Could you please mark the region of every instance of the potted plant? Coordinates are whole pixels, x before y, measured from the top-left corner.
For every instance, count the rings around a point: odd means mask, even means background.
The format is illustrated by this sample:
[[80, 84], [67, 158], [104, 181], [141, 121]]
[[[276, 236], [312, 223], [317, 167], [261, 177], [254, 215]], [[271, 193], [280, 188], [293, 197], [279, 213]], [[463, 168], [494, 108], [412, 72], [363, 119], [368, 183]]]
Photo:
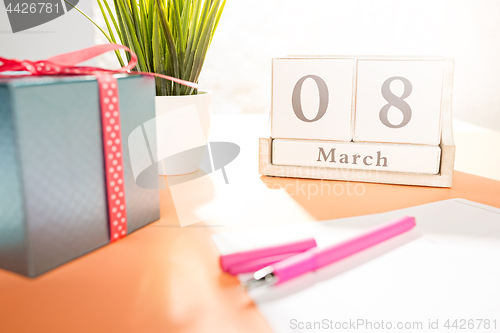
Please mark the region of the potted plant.
[[[138, 62], [134, 71], [158, 73], [197, 83], [204, 63], [205, 58], [221, 16], [226, 0], [113, 0], [114, 11], [106, 0], [97, 0], [107, 28], [107, 32], [89, 17], [79, 10], [84, 15], [95, 24], [111, 43], [123, 44], [131, 49], [138, 56]], [[211, 105], [211, 92], [198, 90], [156, 77], [156, 105], [158, 148], [171, 152], [180, 152], [191, 134], [179, 130], [179, 126], [187, 131], [199, 129], [199, 125], [184, 122], [193, 121], [193, 117], [180, 117], [174, 121], [158, 121], [159, 117], [173, 111], [196, 108], [206, 141], [209, 132]], [[204, 153], [198, 149], [202, 154], [196, 158], [191, 158], [182, 165], [169, 165], [167, 161], [159, 174], [182, 174], [197, 171]], [[116, 55], [121, 65], [126, 63], [117, 50]], [[181, 133], [177, 138], [172, 138], [172, 133]], [[183, 111], [174, 113], [181, 115]]]

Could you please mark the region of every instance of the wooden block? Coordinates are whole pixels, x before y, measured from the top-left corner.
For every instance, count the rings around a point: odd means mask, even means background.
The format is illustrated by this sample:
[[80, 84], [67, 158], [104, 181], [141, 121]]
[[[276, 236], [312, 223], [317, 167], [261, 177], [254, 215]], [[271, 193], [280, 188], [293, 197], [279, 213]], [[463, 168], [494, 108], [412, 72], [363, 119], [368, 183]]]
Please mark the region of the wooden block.
[[452, 136], [447, 134], [447, 138], [442, 141], [440, 146], [441, 150], [441, 164], [439, 173], [435, 175], [420, 174], [397, 172], [380, 172], [373, 170], [362, 170], [318, 167], [298, 166], [286, 166], [276, 165], [272, 163], [272, 145], [273, 139], [269, 137], [259, 139], [259, 173], [266, 176], [300, 178], [332, 180], [382, 183], [404, 185], [433, 186], [431, 187], [451, 187], [453, 182], [453, 169], [455, 150], [455, 146], [446, 144], [453, 143]]
[[318, 58], [314, 59], [282, 58], [273, 59], [272, 125], [271, 134], [272, 138], [291, 138], [350, 141], [352, 137], [352, 118], [354, 70], [355, 59], [339, 59]]
[[414, 145], [389, 144], [362, 143], [306, 140], [274, 139], [272, 146], [272, 160], [274, 165], [282, 165], [349, 169], [400, 172], [427, 174], [437, 174], [439, 170], [441, 150], [438, 146]]
[[[266, 176], [322, 179], [409, 185], [441, 187], [451, 187], [453, 182], [453, 176], [455, 149], [453, 137], [451, 112], [452, 106], [453, 74], [453, 59], [443, 59], [439, 57], [428, 57], [424, 58], [418, 57], [370, 57], [362, 56], [358, 57], [338, 56], [337, 59], [353, 58], [358, 59], [355, 64], [356, 69], [359, 61], [388, 61], [411, 62], [415, 61], [442, 62], [443, 69], [442, 82], [442, 88], [440, 98], [441, 130], [440, 135], [438, 129], [438, 146], [441, 152], [438, 174], [427, 174], [411, 172], [368, 170], [362, 170], [344, 167], [331, 167], [307, 165], [280, 165], [281, 161], [279, 156], [274, 161], [273, 152], [274, 141], [288, 141], [269, 137], [269, 132], [259, 139], [259, 173]], [[391, 83], [391, 90], [401, 98], [404, 89], [398, 92], [396, 86], [393, 88]], [[325, 141], [321, 142], [328, 145], [341, 144], [349, 144], [345, 142]], [[354, 142], [350, 145], [359, 147], [372, 142]], [[418, 142], [411, 147], [421, 147], [423, 140], [414, 140]], [[401, 159], [405, 159], [409, 150], [405, 149], [404, 154], [399, 154]], [[357, 92], [356, 84], [358, 79], [356, 75], [353, 84], [353, 90]], [[332, 59], [332, 56], [317, 57], [317, 59]], [[369, 131], [371, 137], [379, 134], [375, 131]], [[303, 141], [308, 142], [313, 141], [309, 138], [299, 138]], [[353, 94], [353, 105], [356, 105], [356, 94]], [[408, 133], [408, 139], [416, 133]], [[387, 144], [387, 142], [381, 141], [377, 144]], [[434, 145], [435, 141], [431, 140], [427, 141]], [[387, 119], [394, 122], [398, 119]], [[310, 57], [303, 59], [311, 61]], [[422, 130], [421, 123], [418, 129]], [[397, 141], [410, 141], [406, 139]], [[435, 124], [435, 120], [430, 120]], [[285, 163], [293, 163], [289, 161]]]
[[354, 141], [422, 144], [438, 146], [440, 142], [441, 136], [441, 118], [444, 58], [436, 58], [429, 60], [407, 60], [385, 59], [361, 59], [357, 61], [356, 107], [354, 117]]

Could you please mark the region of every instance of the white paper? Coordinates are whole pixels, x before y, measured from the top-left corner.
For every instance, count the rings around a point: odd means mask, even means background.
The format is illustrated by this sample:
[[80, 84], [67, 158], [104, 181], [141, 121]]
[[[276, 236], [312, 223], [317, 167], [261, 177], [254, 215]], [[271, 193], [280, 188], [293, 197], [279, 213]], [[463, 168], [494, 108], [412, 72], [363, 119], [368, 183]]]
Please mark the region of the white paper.
[[[368, 228], [397, 217], [409, 215], [416, 217], [417, 226], [413, 230], [318, 271], [303, 276], [282, 285], [252, 290], [250, 295], [275, 332], [388, 332], [500, 332], [500, 209], [461, 199], [452, 199], [380, 214], [293, 225], [216, 234], [212, 237], [221, 254], [313, 236], [320, 246], [326, 246], [360, 233]], [[437, 320], [438, 329], [429, 328], [430, 323], [435, 326]], [[351, 322], [362, 323], [366, 324], [355, 326]], [[459, 329], [465, 321], [465, 329]], [[447, 319], [450, 328], [445, 327]], [[453, 326], [455, 319], [458, 329]], [[473, 325], [472, 330], [466, 325]]]

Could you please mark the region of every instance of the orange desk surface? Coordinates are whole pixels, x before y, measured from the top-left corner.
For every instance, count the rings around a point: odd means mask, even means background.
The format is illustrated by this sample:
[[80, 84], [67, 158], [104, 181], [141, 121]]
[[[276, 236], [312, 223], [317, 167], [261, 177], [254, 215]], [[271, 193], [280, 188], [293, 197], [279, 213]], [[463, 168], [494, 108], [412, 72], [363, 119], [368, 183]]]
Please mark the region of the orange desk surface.
[[[270, 332], [269, 328], [248, 296], [240, 289], [237, 279], [221, 272], [218, 265], [218, 254], [210, 238], [211, 234], [225, 230], [207, 227], [203, 222], [180, 229], [169, 190], [161, 190], [161, 219], [121, 240], [75, 260], [35, 279], [29, 279], [0, 269], [0, 332], [204, 332], [247, 332], [251, 333]], [[365, 195], [357, 196], [325, 194], [311, 200], [297, 192], [293, 197], [293, 203], [299, 205], [316, 220], [328, 219], [375, 213], [452, 198], [460, 197], [500, 208], [500, 182], [456, 171], [453, 188], [449, 189], [374, 184], [365, 184]], [[264, 183], [263, 191], [271, 191], [275, 188], [289, 185], [288, 190], [301, 185], [319, 181], [278, 178], [256, 177], [255, 181]]]

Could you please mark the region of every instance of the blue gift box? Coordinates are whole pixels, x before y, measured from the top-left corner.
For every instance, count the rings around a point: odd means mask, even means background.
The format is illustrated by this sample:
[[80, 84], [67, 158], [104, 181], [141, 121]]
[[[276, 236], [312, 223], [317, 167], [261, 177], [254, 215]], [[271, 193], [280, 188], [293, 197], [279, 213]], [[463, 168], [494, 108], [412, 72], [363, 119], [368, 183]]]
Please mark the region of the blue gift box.
[[[92, 76], [68, 77], [31, 77], [0, 80], [0, 267], [28, 276], [34, 277], [110, 242], [100, 108], [97, 79]], [[125, 197], [127, 216], [127, 233], [132, 232], [149, 223], [159, 219], [159, 191], [137, 186], [132, 172], [127, 139], [130, 133], [145, 122], [155, 117], [155, 81], [153, 77], [116, 75], [118, 82], [125, 184]], [[142, 182], [151, 182], [149, 188], [157, 188], [158, 178], [157, 171], [152, 171]]]

